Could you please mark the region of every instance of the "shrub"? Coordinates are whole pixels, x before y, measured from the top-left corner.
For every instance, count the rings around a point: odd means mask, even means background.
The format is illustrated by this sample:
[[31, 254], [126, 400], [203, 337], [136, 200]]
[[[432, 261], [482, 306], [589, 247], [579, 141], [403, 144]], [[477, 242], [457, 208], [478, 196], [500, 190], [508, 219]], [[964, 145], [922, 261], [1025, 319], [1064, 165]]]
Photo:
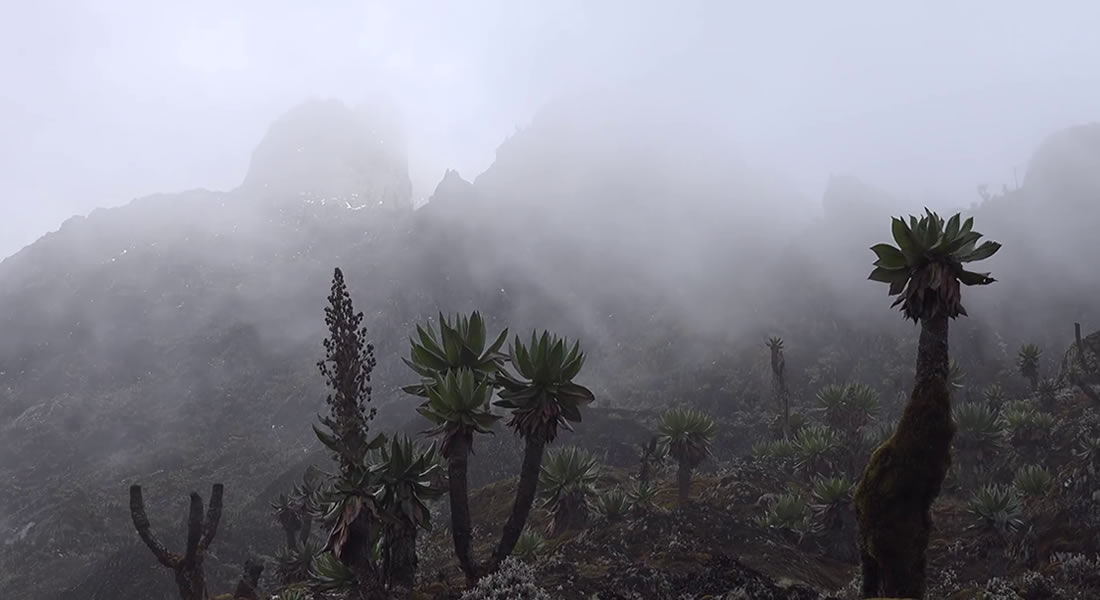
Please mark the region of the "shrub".
[[796, 451], [793, 441], [780, 439], [775, 441], [760, 442], [753, 445], [752, 450], [753, 456], [759, 459], [784, 460], [790, 459], [794, 457]]
[[882, 423], [864, 428], [863, 437], [866, 444], [872, 448], [876, 448], [890, 438], [893, 434], [896, 428], [897, 424], [893, 422], [888, 423]]
[[596, 458], [586, 450], [572, 445], [549, 452], [542, 468], [539, 484], [542, 490], [543, 506], [551, 512], [552, 520], [548, 528], [549, 537], [554, 537], [566, 531], [579, 528], [586, 522], [591, 500], [596, 494], [595, 484], [599, 476], [600, 468]]
[[1037, 392], [1039, 401], [1043, 408], [1047, 410], [1051, 410], [1056, 402], [1058, 385], [1056, 381], [1051, 378], [1044, 378], [1039, 381]]
[[952, 411], [952, 416], [957, 428], [955, 446], [962, 458], [973, 466], [981, 463], [995, 454], [1002, 444], [1004, 430], [996, 410], [987, 405], [976, 403], [956, 405]]
[[853, 487], [852, 482], [845, 477], [841, 477], [819, 478], [814, 481], [813, 488], [813, 495], [814, 503], [818, 505], [827, 505], [842, 504], [848, 502], [852, 499]]
[[803, 474], [812, 475], [829, 471], [833, 465], [833, 460], [839, 444], [835, 433], [826, 426], [817, 425], [802, 429], [794, 441], [795, 469]]
[[311, 567], [310, 585], [315, 591], [322, 592], [348, 593], [356, 588], [358, 584], [358, 579], [355, 572], [345, 565], [331, 552], [325, 552], [320, 554], [315, 558]]
[[299, 586], [298, 586], [285, 589], [278, 595], [271, 600], [310, 600], [306, 590]]
[[976, 519], [975, 528], [986, 528], [995, 530], [1003, 534], [1013, 533], [1023, 525], [1022, 516], [1022, 507], [1018, 496], [1012, 487], [993, 484], [981, 486], [968, 502], [968, 510]]
[[525, 561], [530, 561], [536, 558], [545, 549], [546, 543], [544, 538], [537, 533], [526, 528], [521, 534], [513, 550], [513, 556]]
[[804, 535], [812, 530], [810, 506], [802, 496], [792, 493], [776, 495], [769, 501], [764, 513], [754, 519], [759, 526], [771, 529], [778, 529]]
[[601, 517], [612, 522], [619, 520], [625, 517], [631, 508], [630, 501], [626, 492], [619, 488], [613, 488], [602, 493], [597, 497], [594, 508], [596, 513]]
[[468, 590], [461, 596], [461, 600], [550, 600], [550, 596], [546, 592], [536, 585], [533, 568], [522, 562], [509, 557], [503, 562], [498, 570], [492, 574], [481, 579], [475, 588]]
[[631, 488], [627, 492], [627, 498], [630, 510], [635, 512], [644, 513], [657, 509], [656, 499], [659, 491], [657, 486], [651, 482], [643, 482], [639, 481], [632, 484]]
[[994, 383], [986, 387], [983, 391], [983, 398], [986, 403], [995, 410], [1000, 408], [1005, 403], [1006, 395], [1003, 388], [998, 384]]
[[839, 431], [856, 432], [869, 422], [878, 410], [878, 397], [876, 392], [870, 387], [864, 384], [831, 384], [823, 387], [818, 394], [818, 400], [824, 413], [824, 421], [831, 427]]
[[1019, 493], [1028, 496], [1042, 496], [1049, 490], [1053, 479], [1052, 475], [1049, 470], [1041, 466], [1033, 465], [1026, 465], [1019, 468], [1016, 473], [1013, 481], [1013, 485]]

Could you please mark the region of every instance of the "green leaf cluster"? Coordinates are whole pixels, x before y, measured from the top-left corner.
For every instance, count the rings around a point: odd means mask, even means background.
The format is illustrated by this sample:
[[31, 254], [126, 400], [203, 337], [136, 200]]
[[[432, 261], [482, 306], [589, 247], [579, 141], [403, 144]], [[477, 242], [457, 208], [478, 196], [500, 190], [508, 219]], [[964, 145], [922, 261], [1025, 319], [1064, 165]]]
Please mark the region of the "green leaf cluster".
[[1053, 480], [1053, 476], [1049, 470], [1044, 467], [1037, 465], [1023, 465], [1016, 472], [1013, 481], [1013, 485], [1019, 493], [1028, 496], [1044, 496], [1051, 487]]
[[494, 405], [513, 411], [509, 425], [522, 437], [537, 437], [546, 442], [553, 442], [560, 426], [572, 431], [570, 423], [582, 421], [580, 407], [594, 401], [594, 396], [589, 389], [573, 382], [584, 364], [585, 356], [577, 342], [570, 345], [566, 339], [544, 331], [539, 337], [533, 331], [529, 344], [524, 344], [517, 335], [509, 350], [509, 362], [514, 372], [502, 368], [499, 373], [498, 382], [502, 389], [499, 393], [500, 399]]
[[456, 436], [478, 433], [491, 433], [493, 425], [502, 417], [491, 413], [489, 403], [493, 390], [490, 379], [477, 376], [473, 370], [463, 368], [458, 370], [449, 370], [445, 374], [437, 373], [432, 384], [425, 387], [429, 399], [418, 408], [418, 412], [435, 425], [428, 433], [442, 436], [441, 451], [444, 456], [449, 456], [449, 451]]
[[548, 452], [541, 470], [539, 484], [544, 507], [554, 514], [563, 503], [575, 503], [586, 504], [597, 495], [596, 486], [600, 473], [600, 466], [595, 457], [585, 449], [574, 446], [568, 446]]
[[475, 310], [470, 316], [458, 315], [452, 320], [440, 313], [437, 322], [438, 331], [429, 324], [427, 328], [416, 325], [417, 338], [410, 339], [411, 350], [409, 358], [403, 358], [404, 363], [423, 379], [420, 383], [402, 388], [405, 392], [422, 397], [428, 397], [427, 387], [439, 376], [444, 376], [455, 370], [468, 370], [479, 380], [493, 380], [505, 358], [500, 350], [507, 338], [508, 330], [503, 330], [492, 343], [487, 345], [487, 332], [485, 319]]
[[601, 493], [597, 498], [595, 504], [595, 512], [609, 522], [613, 522], [622, 519], [630, 512], [631, 504], [626, 492], [620, 488], [616, 487]]
[[983, 235], [973, 230], [973, 217], [961, 222], [961, 215], [957, 214], [946, 220], [926, 208], [924, 217], [910, 216], [908, 222], [901, 218], [892, 218], [892, 235], [896, 245], [881, 243], [871, 247], [877, 258], [868, 279], [889, 284], [889, 295], [897, 297], [892, 306], [899, 307], [905, 317], [914, 321], [942, 316], [953, 318], [967, 314], [961, 302], [960, 285], [986, 285], [995, 281], [988, 273], [973, 272], [964, 268], [964, 264], [986, 259], [994, 255], [1002, 246], [997, 242], [987, 241], [977, 244]]
[[1023, 525], [1023, 508], [1016, 490], [1010, 486], [995, 484], [987, 484], [978, 489], [968, 502], [968, 511], [976, 518], [972, 528], [986, 528], [995, 530], [1003, 534], [1013, 533]]
[[394, 436], [388, 445], [382, 447], [380, 460], [371, 467], [378, 481], [377, 500], [384, 518], [395, 519], [431, 531], [430, 511], [425, 503], [442, 495], [443, 491], [436, 483], [443, 470], [439, 454], [434, 443], [426, 448], [402, 434]]
[[716, 425], [713, 419], [704, 413], [693, 409], [673, 408], [664, 414], [658, 426], [658, 432], [661, 443], [667, 446], [669, 454], [679, 462], [693, 468], [697, 466], [705, 459], [711, 455], [711, 447], [716, 433]]
[[817, 398], [824, 413], [824, 420], [830, 426], [838, 430], [854, 434], [870, 421], [877, 412], [878, 408], [878, 394], [867, 384], [830, 384], [825, 386], [819, 391]]

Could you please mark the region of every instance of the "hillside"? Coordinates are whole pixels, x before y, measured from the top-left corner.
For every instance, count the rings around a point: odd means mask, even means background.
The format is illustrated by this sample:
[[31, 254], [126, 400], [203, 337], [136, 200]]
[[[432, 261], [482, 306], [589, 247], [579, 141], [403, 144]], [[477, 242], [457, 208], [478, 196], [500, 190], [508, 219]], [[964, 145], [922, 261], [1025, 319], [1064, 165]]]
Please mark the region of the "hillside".
[[[187, 491], [227, 483], [227, 525], [219, 535], [211, 580], [228, 590], [248, 552], [272, 553], [281, 537], [266, 508], [311, 463], [324, 462], [309, 426], [323, 406], [323, 387], [314, 365], [321, 356], [322, 310], [333, 266], [342, 266], [379, 354], [375, 390], [381, 428], [423, 429], [399, 388], [411, 379], [401, 362], [414, 324], [444, 312], [482, 310], [495, 328], [549, 328], [582, 342], [591, 357], [583, 375], [599, 402], [575, 440], [607, 453], [609, 463], [626, 469], [658, 410], [677, 402], [723, 415], [722, 459], [747, 455], [771, 420], [764, 338], [778, 332], [788, 340], [792, 385], [800, 406], [812, 405], [817, 388], [830, 382], [863, 381], [878, 389], [889, 416], [910, 378], [914, 331], [887, 311], [882, 291], [866, 280], [868, 246], [884, 234], [890, 202], [852, 183], [830, 186], [820, 218], [780, 185], [727, 158], [720, 143], [696, 131], [677, 131], [678, 147], [656, 144], [667, 132], [646, 130], [633, 115], [573, 121], [568, 106], [548, 111], [501, 145], [494, 166], [470, 181], [448, 172], [427, 207], [412, 209], [406, 159], [386, 127], [335, 102], [311, 102], [293, 110], [270, 127], [239, 189], [152, 196], [76, 218], [0, 265], [0, 557], [0, 587], [3, 597], [137, 600], [175, 597], [170, 579], [135, 538], [124, 503], [130, 483], [143, 484], [154, 526], [179, 545]], [[1094, 189], [1100, 158], [1094, 147], [1060, 151], [1058, 139], [1093, 136], [1089, 128], [1070, 131], [1043, 148], [1022, 187], [975, 209], [984, 232], [1007, 245], [991, 268], [1004, 283], [973, 295], [972, 318], [956, 329], [960, 359], [970, 373], [973, 395], [995, 380], [1016, 394], [1022, 385], [1009, 372], [1018, 343], [1032, 338], [1056, 354], [1066, 345], [1071, 322], [1100, 323], [1095, 297], [1100, 288], [1084, 257], [1100, 253], [1097, 239], [1079, 232], [1100, 222], [1100, 206], [1080, 200]], [[515, 470], [507, 461], [477, 458], [475, 483], [487, 484]], [[819, 588], [833, 579], [806, 581]]]

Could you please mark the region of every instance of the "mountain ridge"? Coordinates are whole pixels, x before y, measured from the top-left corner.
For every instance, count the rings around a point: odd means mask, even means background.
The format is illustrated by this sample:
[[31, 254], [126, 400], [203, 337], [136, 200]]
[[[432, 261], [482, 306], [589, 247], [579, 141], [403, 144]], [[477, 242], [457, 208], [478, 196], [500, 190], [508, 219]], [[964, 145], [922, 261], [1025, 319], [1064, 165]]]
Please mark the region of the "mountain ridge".
[[[730, 381], [740, 361], [760, 349], [757, 338], [810, 321], [817, 340], [844, 336], [861, 310], [868, 322], [904, 332], [892, 314], [863, 311], [881, 298], [866, 299], [867, 247], [886, 227], [871, 237], [860, 219], [836, 219], [825, 227], [803, 214], [786, 223], [768, 211], [790, 196], [731, 168], [711, 173], [720, 159], [686, 171], [658, 169], [662, 152], [635, 148], [618, 160], [593, 161], [585, 135], [604, 136], [597, 147], [617, 147], [613, 133], [557, 126], [552, 119], [502, 145], [501, 160], [470, 182], [447, 171], [428, 205], [413, 210], [399, 158], [339, 161], [334, 168], [322, 157], [288, 173], [284, 189], [261, 177], [232, 190], [158, 194], [66, 221], [59, 230], [0, 263], [0, 458], [0, 535], [18, 540], [0, 548], [0, 588], [17, 594], [55, 593], [96, 569], [105, 552], [132, 544], [133, 536], [120, 502], [127, 483], [138, 479], [151, 490], [150, 511], [175, 516], [186, 490], [217, 477], [227, 481], [233, 498], [259, 494], [316, 446], [308, 426], [320, 408], [324, 392], [314, 370], [323, 326], [321, 311], [332, 267], [342, 265], [380, 355], [375, 396], [382, 414], [379, 427], [397, 427], [412, 416], [412, 405], [397, 389], [410, 378], [398, 359], [415, 324], [442, 312], [482, 309], [495, 327], [508, 322], [517, 334], [542, 326], [582, 340], [591, 357], [585, 371], [602, 403], [643, 408], [686, 397], [751, 398], [760, 390]], [[1043, 191], [1025, 187], [979, 208], [983, 232], [999, 240], [1014, 221], [999, 205], [1030, 202]], [[1086, 282], [1074, 282], [1053, 299], [1035, 296], [1034, 306], [1087, 296]], [[66, 567], [66, 575], [49, 581], [29, 557]], [[360, 156], [361, 145], [341, 138], [348, 131], [338, 128], [334, 151]], [[753, 222], [751, 235], [730, 236], [734, 226]], [[336, 107], [332, 123], [357, 117]], [[298, 152], [271, 151], [275, 164]], [[995, 307], [982, 293], [973, 294], [977, 305]], [[1084, 307], [1073, 318], [1098, 319]], [[1087, 251], [1090, 240], [1078, 240], [1077, 253]], [[539, 136], [559, 130], [581, 136]], [[279, 143], [294, 149], [293, 134]], [[314, 177], [324, 185], [302, 189]]]

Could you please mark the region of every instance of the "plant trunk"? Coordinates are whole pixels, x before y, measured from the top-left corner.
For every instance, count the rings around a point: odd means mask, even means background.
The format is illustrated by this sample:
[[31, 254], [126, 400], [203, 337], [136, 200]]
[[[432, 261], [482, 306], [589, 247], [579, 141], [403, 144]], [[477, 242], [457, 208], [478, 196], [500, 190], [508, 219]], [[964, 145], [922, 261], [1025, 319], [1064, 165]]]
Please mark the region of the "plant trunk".
[[545, 443], [540, 435], [526, 437], [525, 452], [514, 502], [510, 516], [504, 527], [501, 539], [493, 555], [492, 571], [511, 554], [521, 534], [525, 527], [535, 499], [544, 453]]
[[588, 517], [588, 511], [586, 499], [579, 492], [573, 492], [562, 498], [558, 504], [547, 529], [546, 537], [552, 539], [570, 531], [583, 529], [587, 525]]
[[472, 445], [472, 433], [460, 433], [453, 438], [447, 454], [448, 463], [449, 495], [452, 535], [456, 557], [467, 580], [468, 585], [473, 586], [479, 577], [472, 555], [472, 525], [468, 494], [468, 460]]
[[780, 395], [782, 400], [783, 418], [783, 423], [784, 439], [789, 440], [791, 436], [790, 417], [789, 396], [787, 393], [784, 382], [780, 378]]
[[404, 593], [411, 593], [415, 585], [416, 573], [418, 565], [416, 553], [416, 541], [417, 531], [416, 526], [410, 523], [403, 522], [392, 526], [390, 539], [387, 551], [387, 575], [390, 585]]
[[683, 463], [680, 463], [677, 474], [678, 490], [678, 502], [680, 507], [686, 506], [690, 499], [690, 492], [692, 477], [692, 469]]
[[925, 588], [926, 555], [931, 527], [930, 506], [939, 494], [951, 461], [950, 452], [955, 429], [951, 418], [949, 374], [948, 317], [939, 317], [922, 320], [916, 367], [915, 387], [894, 435], [874, 452], [856, 491], [856, 507], [859, 519], [864, 597], [891, 597], [924, 598]]
[[789, 404], [782, 375], [778, 373], [773, 373], [773, 392], [776, 398], [777, 406], [780, 416], [780, 424], [783, 437], [784, 440], [789, 440], [791, 435], [790, 426], [790, 419]]
[[302, 520], [302, 526], [299, 537], [301, 546], [304, 548], [310, 537], [312, 528], [312, 516], [306, 514]]
[[286, 537], [286, 547], [292, 550], [297, 550], [298, 546], [298, 535], [300, 530], [292, 526], [287, 523], [283, 523], [284, 532]]
[[175, 573], [175, 577], [181, 600], [209, 600], [201, 557], [196, 556], [194, 560], [182, 562]]
[[348, 538], [340, 557], [343, 563], [355, 572], [359, 579], [360, 590], [365, 592], [377, 586], [379, 582], [379, 574], [373, 559], [374, 545], [379, 532], [368, 510], [364, 507], [352, 522], [349, 528]]

